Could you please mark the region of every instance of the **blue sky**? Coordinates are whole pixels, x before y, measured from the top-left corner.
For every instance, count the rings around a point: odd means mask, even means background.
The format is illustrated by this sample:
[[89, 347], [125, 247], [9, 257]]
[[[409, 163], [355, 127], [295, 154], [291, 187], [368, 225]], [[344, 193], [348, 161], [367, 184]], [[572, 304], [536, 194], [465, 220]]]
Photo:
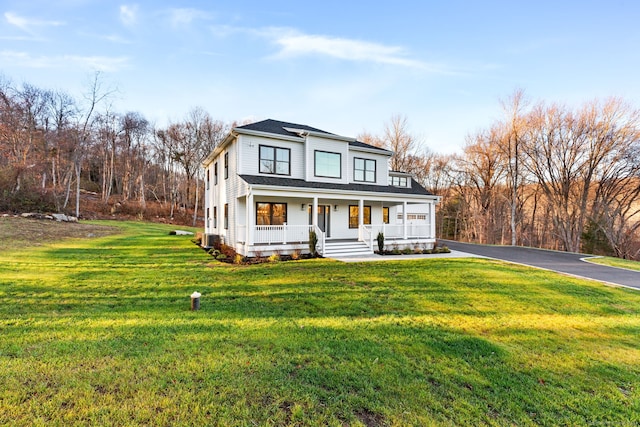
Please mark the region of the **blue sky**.
[[365, 130], [376, 134], [393, 114], [406, 114], [412, 132], [431, 150], [444, 153], [457, 151], [464, 143], [465, 135], [488, 126], [501, 115], [499, 100], [521, 87], [532, 100], [558, 101], [572, 106], [598, 97], [621, 96], [640, 108], [640, 2], [634, 0], [584, 1], [413, 1], [377, 2], [325, 0], [321, 2], [288, 1], [154, 1], [120, 2], [79, 0], [55, 1], [0, 1], [0, 73], [17, 83], [28, 82], [44, 88], [63, 89], [79, 97], [95, 70], [102, 70], [105, 83], [119, 90], [113, 106], [119, 111], [138, 111], [159, 125], [183, 118], [192, 107], [202, 106], [214, 117], [227, 121], [270, 118], [306, 124], [347, 136], [355, 136]]

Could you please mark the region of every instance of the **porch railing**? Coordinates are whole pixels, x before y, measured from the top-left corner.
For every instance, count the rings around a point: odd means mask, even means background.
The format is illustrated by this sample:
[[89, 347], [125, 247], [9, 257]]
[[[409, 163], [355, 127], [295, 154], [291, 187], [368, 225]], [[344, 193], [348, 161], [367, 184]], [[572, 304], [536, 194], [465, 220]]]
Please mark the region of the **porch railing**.
[[[404, 239], [404, 226], [401, 224], [381, 224], [379, 225], [373, 225], [365, 226], [370, 228], [374, 239], [380, 231], [383, 233], [386, 239]], [[407, 224], [407, 233], [406, 238], [410, 239], [423, 238], [433, 238], [430, 224]]]
[[371, 226], [362, 225], [360, 229], [359, 236], [360, 234], [360, 240], [366, 243], [368, 247], [372, 250], [374, 249], [373, 242], [374, 237], [373, 236], [373, 230]]
[[316, 247], [316, 251], [321, 255], [324, 256], [325, 242], [326, 238], [326, 234], [317, 226], [313, 227], [314, 226], [310, 226], [310, 230], [313, 229], [316, 233], [318, 240]]
[[[385, 243], [392, 240], [404, 239], [404, 226], [401, 224], [381, 224], [379, 225], [363, 225], [360, 231], [360, 239], [366, 243], [372, 250], [376, 249], [374, 242], [377, 238], [378, 233], [382, 232], [385, 239]], [[411, 224], [407, 224], [407, 230], [406, 239], [429, 239], [434, 237], [431, 233], [431, 228], [429, 224], [424, 225]]]
[[280, 243], [284, 244], [291, 243], [301, 243], [308, 242], [309, 238], [309, 232], [312, 228], [312, 226], [306, 225], [292, 225], [285, 224], [281, 225], [255, 225], [254, 230], [253, 243], [262, 244]]

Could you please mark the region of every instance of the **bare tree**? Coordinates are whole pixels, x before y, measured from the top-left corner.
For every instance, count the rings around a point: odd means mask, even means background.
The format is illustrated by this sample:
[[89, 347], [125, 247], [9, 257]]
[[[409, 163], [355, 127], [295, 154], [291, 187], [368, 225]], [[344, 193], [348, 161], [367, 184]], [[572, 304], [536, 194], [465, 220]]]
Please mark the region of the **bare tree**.
[[384, 143], [384, 147], [388, 149], [394, 153], [392, 157], [390, 166], [392, 170], [401, 171], [405, 171], [409, 169], [411, 156], [419, 144], [415, 137], [409, 133], [408, 126], [408, 122], [406, 116], [398, 115], [394, 115], [385, 125], [383, 132], [382, 140]]
[[521, 89], [516, 89], [510, 96], [501, 102], [506, 118], [504, 125], [504, 132], [502, 136], [498, 141], [498, 145], [502, 151], [505, 158], [507, 180], [510, 190], [510, 219], [511, 245], [515, 246], [518, 240], [517, 229], [518, 219], [520, 215], [519, 208], [522, 204], [520, 196], [519, 187], [522, 180], [520, 164], [521, 162], [521, 147], [526, 134], [525, 130], [526, 126], [524, 114], [523, 114], [528, 102], [525, 97], [525, 92]]
[[97, 106], [113, 94], [114, 90], [105, 90], [102, 85], [101, 72], [95, 72], [91, 81], [87, 92], [84, 96], [85, 103], [76, 123], [74, 135], [73, 161], [76, 178], [76, 185], [75, 216], [80, 217], [80, 200], [81, 178], [82, 164], [93, 134], [94, 117]]
[[460, 170], [465, 178], [465, 186], [471, 196], [471, 200], [477, 207], [478, 220], [473, 222], [478, 226], [473, 236], [483, 243], [494, 243], [494, 234], [496, 221], [495, 210], [498, 198], [497, 193], [499, 184], [505, 175], [505, 170], [501, 153], [493, 142], [497, 140], [500, 128], [494, 127], [490, 131], [478, 133], [467, 138], [467, 144], [464, 149], [464, 154], [459, 159]]

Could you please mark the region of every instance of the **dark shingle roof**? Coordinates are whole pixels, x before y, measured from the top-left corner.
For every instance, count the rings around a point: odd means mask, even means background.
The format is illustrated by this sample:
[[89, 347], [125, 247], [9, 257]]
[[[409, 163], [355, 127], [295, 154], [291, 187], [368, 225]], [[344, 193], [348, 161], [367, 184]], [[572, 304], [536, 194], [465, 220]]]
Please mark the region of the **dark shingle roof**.
[[[268, 133], [280, 135], [297, 137], [298, 135], [285, 129], [285, 128], [298, 129], [321, 133], [331, 136], [338, 136], [332, 133], [305, 125], [275, 120], [271, 119], [267, 119], [262, 121], [242, 126], [236, 127], [236, 129], [241, 129]], [[355, 147], [366, 148], [380, 151], [392, 154], [392, 152], [388, 150], [358, 141], [350, 141], [348, 145]]]
[[384, 186], [365, 184], [352, 183], [348, 184], [319, 182], [306, 181], [302, 179], [286, 178], [281, 177], [248, 175], [240, 175], [241, 178], [250, 185], [261, 185], [302, 188], [317, 189], [326, 189], [350, 191], [358, 191], [376, 193], [408, 194], [429, 196], [433, 195], [414, 180], [412, 179], [411, 188], [404, 187]]
[[349, 143], [349, 145], [357, 147], [373, 149], [389, 153], [390, 155], [394, 153], [393, 152], [388, 150], [358, 141], [353, 141]]
[[258, 122], [238, 127], [236, 128], [269, 133], [288, 136], [299, 136], [284, 129], [287, 128], [299, 129], [322, 133], [329, 135], [334, 135], [334, 134], [315, 128], [309, 126], [269, 119]]

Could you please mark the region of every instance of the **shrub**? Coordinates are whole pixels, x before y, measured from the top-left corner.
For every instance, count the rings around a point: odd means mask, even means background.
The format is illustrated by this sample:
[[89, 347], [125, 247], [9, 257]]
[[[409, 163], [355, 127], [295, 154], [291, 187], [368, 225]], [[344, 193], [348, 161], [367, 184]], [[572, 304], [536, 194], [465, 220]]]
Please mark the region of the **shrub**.
[[422, 253], [425, 254], [431, 254], [432, 252], [432, 250], [430, 249], [423, 249]]
[[234, 248], [230, 246], [225, 244], [221, 244], [220, 247], [220, 252], [225, 255], [225, 258], [234, 259], [236, 254], [236, 252]]
[[290, 256], [292, 260], [298, 260], [300, 257], [300, 251], [298, 249], [294, 249], [296, 250], [293, 250]]
[[221, 253], [216, 256], [216, 259], [222, 261], [222, 260], [226, 260], [227, 258], [227, 256], [223, 253]]
[[404, 248], [401, 252], [406, 255], [414, 253], [413, 252], [413, 250], [411, 248], [407, 247], [405, 248]]
[[379, 253], [383, 253], [384, 251], [384, 234], [381, 232], [380, 231], [377, 235], [376, 239], [377, 241], [378, 251]]
[[273, 254], [269, 256], [268, 260], [273, 263], [278, 262], [279, 262], [281, 258], [279, 254], [277, 253], [273, 253]]
[[309, 250], [310, 252], [314, 257], [317, 253], [317, 245], [318, 239], [317, 235], [315, 231], [311, 230], [310, 232], [309, 230]]
[[236, 254], [234, 258], [234, 264], [243, 264], [245, 260], [243, 256], [239, 254]]

